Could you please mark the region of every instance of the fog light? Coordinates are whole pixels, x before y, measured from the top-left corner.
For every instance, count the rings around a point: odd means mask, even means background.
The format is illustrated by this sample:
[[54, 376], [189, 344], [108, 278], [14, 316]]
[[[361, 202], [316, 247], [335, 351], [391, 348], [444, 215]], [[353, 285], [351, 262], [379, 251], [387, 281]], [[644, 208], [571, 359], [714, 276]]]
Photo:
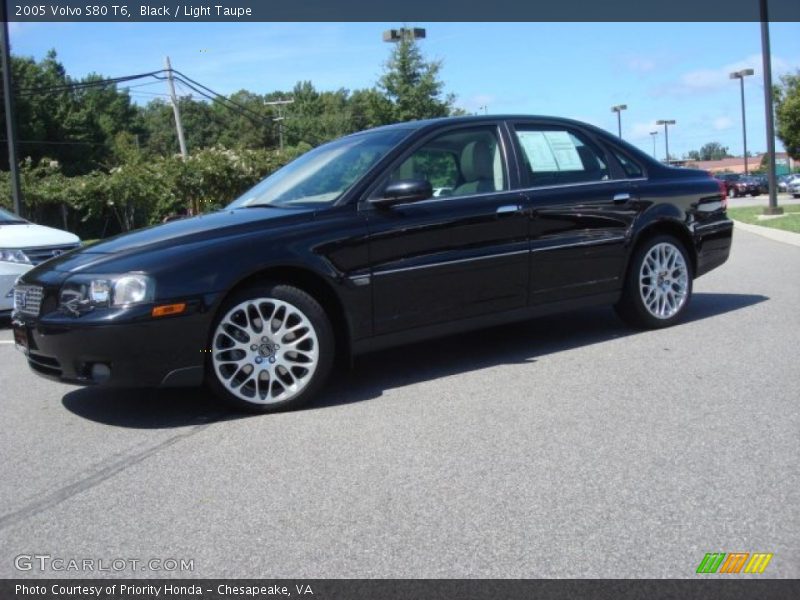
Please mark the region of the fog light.
[[99, 383], [103, 382], [109, 379], [111, 374], [110, 366], [102, 363], [94, 363], [92, 366], [90, 371], [92, 380]]

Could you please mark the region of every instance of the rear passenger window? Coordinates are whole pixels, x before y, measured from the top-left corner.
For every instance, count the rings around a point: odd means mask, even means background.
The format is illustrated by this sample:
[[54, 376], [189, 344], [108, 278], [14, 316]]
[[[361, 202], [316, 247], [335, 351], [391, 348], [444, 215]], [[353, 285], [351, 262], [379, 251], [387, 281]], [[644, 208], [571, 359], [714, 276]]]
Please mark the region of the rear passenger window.
[[533, 186], [552, 185], [600, 181], [610, 180], [609, 170], [601, 152], [578, 135], [570, 131], [556, 127], [541, 127], [531, 128], [519, 127], [515, 132], [521, 148], [529, 182]]
[[625, 154], [612, 146], [611, 151], [620, 164], [628, 178], [639, 178], [644, 176], [642, 168]]

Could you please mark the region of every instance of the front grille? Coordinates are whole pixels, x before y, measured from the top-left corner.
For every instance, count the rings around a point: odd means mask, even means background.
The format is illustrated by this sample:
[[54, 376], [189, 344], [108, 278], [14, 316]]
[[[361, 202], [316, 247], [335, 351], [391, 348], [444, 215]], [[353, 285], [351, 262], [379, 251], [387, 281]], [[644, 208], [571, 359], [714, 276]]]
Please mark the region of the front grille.
[[70, 244], [66, 245], [45, 247], [26, 248], [22, 249], [25, 254], [33, 265], [37, 265], [47, 260], [61, 255], [78, 247], [81, 244]]
[[14, 311], [31, 316], [38, 316], [39, 314], [43, 297], [43, 289], [41, 286], [27, 285], [17, 285], [14, 289]]

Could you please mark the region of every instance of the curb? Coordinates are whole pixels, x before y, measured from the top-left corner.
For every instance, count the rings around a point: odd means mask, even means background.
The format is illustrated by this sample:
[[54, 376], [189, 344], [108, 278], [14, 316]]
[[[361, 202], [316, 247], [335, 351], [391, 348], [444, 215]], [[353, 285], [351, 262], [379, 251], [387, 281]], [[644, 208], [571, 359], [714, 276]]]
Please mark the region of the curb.
[[773, 240], [800, 247], [800, 233], [796, 233], [772, 228], [749, 224], [744, 223], [733, 219], [736, 228], [768, 238]]

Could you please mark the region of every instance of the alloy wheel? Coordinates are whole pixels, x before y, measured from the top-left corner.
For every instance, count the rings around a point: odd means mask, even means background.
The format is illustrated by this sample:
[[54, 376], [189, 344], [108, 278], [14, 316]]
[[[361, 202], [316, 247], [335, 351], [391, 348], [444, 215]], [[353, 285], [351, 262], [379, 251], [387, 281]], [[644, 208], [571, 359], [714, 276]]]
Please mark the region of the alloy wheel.
[[688, 297], [689, 275], [686, 261], [681, 251], [671, 243], [663, 242], [655, 245], [647, 252], [642, 263], [639, 275], [639, 289], [644, 306], [653, 317], [664, 320], [672, 317], [678, 313], [685, 303]]
[[218, 323], [212, 339], [212, 364], [216, 377], [229, 393], [244, 401], [259, 404], [282, 403], [292, 399], [302, 392], [312, 379], [319, 363], [319, 342], [317, 333], [311, 321], [299, 308], [288, 302], [274, 298], [257, 298], [241, 302], [229, 310]]

